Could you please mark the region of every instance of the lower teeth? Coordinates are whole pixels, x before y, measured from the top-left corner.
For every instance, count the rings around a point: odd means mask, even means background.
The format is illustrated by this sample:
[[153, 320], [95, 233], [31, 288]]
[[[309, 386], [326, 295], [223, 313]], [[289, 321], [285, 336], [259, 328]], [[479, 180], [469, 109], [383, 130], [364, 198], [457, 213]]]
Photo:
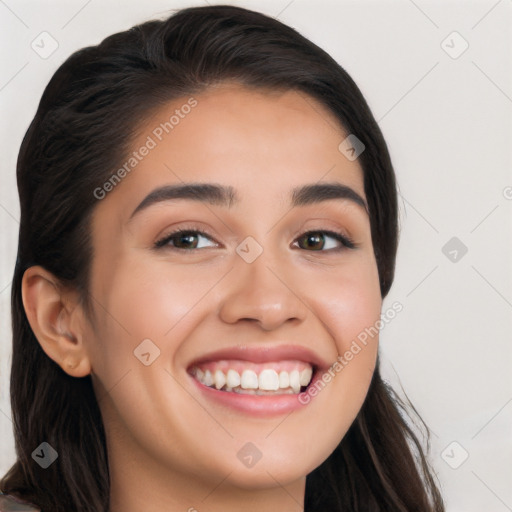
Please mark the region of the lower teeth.
[[[270, 395], [298, 394], [291, 387], [284, 389], [275, 390], [275, 391], [255, 389], [245, 389], [240, 387], [232, 388], [227, 388], [223, 387], [218, 391], [230, 392], [234, 392], [240, 394], [261, 395], [259, 396]], [[303, 391], [307, 387], [303, 386], [300, 391]], [[213, 389], [217, 389], [213, 386], [209, 386]]]

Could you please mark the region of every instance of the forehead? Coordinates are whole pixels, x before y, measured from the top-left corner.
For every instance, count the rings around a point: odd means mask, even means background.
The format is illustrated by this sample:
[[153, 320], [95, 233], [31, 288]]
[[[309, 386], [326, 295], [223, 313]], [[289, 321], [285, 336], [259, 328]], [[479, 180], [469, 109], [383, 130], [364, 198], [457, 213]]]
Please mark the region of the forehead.
[[159, 107], [139, 126], [132, 144], [132, 151], [121, 165], [123, 178], [108, 195], [104, 203], [116, 201], [135, 208], [138, 201], [158, 186], [190, 182], [217, 183], [230, 186], [237, 190], [242, 204], [252, 202], [255, 208], [263, 199], [283, 204], [289, 200], [290, 190], [301, 185], [324, 181], [342, 183], [352, 188], [364, 197], [363, 174], [359, 163], [346, 158], [338, 147], [347, 135], [333, 113], [315, 99], [299, 91], [250, 89], [236, 84], [223, 84], [198, 94], [178, 98]]

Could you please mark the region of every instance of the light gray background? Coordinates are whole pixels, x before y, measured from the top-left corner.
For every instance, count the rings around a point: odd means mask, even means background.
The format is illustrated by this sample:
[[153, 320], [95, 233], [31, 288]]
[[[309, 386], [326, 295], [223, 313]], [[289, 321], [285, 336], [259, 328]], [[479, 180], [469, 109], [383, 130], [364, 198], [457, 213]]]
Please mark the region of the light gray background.
[[[106, 36], [148, 19], [165, 16], [169, 9], [205, 4], [230, 3], [265, 12], [294, 27], [330, 53], [351, 74], [368, 101], [388, 143], [400, 185], [402, 229], [395, 282], [383, 309], [399, 300], [404, 310], [381, 332], [383, 374], [393, 385], [402, 386], [433, 432], [431, 460], [439, 476], [449, 512], [504, 512], [512, 509], [512, 380], [510, 376], [512, 316], [512, 178], [511, 166], [512, 128], [512, 0], [431, 2], [426, 0], [360, 1], [332, 1], [298, 0], [215, 2], [165, 0], [137, 1], [30, 1], [0, 0], [1, 76], [0, 82], [1, 128], [0, 222], [1, 240], [0, 267], [0, 473], [4, 473], [15, 460], [8, 393], [11, 346], [10, 333], [10, 285], [16, 254], [19, 209], [15, 179], [15, 164], [21, 140], [33, 116], [46, 83], [63, 60], [80, 47], [98, 43]], [[44, 30], [50, 33], [60, 47], [44, 60], [30, 46]], [[444, 255], [442, 248], [454, 236], [468, 248], [467, 254], [449, 247]], [[458, 57], [466, 40], [469, 48]]]

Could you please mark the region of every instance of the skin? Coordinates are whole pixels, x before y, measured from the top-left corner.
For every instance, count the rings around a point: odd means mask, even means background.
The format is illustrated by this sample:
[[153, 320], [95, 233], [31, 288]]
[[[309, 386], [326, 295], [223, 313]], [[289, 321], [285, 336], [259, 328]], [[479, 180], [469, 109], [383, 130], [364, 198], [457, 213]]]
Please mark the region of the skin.
[[[195, 96], [198, 105], [95, 207], [92, 225], [93, 255], [90, 292], [93, 302], [93, 316], [88, 318], [74, 290], [65, 290], [52, 275], [40, 267], [28, 268], [23, 281], [23, 298], [29, 321], [44, 351], [68, 373], [78, 378], [91, 373], [106, 429], [111, 479], [111, 512], [134, 512], [142, 509], [211, 512], [271, 510], [303, 511], [306, 475], [322, 463], [340, 442], [363, 404], [376, 362], [379, 337], [373, 338], [309, 404], [285, 416], [255, 417], [212, 402], [199, 393], [186, 371], [191, 361], [215, 349], [236, 346], [275, 346], [286, 343], [308, 347], [331, 364], [348, 350], [356, 336], [379, 319], [382, 304], [368, 216], [364, 208], [348, 200], [334, 200], [290, 209], [288, 196], [293, 187], [321, 182], [336, 182], [347, 185], [365, 199], [362, 170], [357, 160], [351, 162], [337, 148], [346, 135], [331, 113], [315, 100], [295, 91], [273, 92], [250, 90], [235, 84], [224, 84]], [[185, 181], [233, 185], [242, 200], [230, 208], [187, 200], [167, 201], [142, 210], [129, 221], [131, 213], [153, 188]], [[155, 242], [178, 227], [206, 230], [211, 239], [197, 235], [202, 248], [175, 251], [171, 245], [155, 251]], [[326, 235], [327, 247], [341, 247], [341, 251], [314, 250], [296, 243], [304, 232], [326, 230], [341, 231], [352, 238], [357, 247], [350, 250]], [[132, 148], [140, 148], [154, 129], [187, 101], [187, 96], [164, 105], [142, 125]], [[263, 252], [253, 263], [246, 263], [234, 250], [249, 235], [263, 247]], [[145, 367], [133, 354], [138, 345], [149, 337], [161, 352], [151, 365]], [[251, 469], [244, 466], [236, 454], [248, 441], [256, 445], [263, 457]]]

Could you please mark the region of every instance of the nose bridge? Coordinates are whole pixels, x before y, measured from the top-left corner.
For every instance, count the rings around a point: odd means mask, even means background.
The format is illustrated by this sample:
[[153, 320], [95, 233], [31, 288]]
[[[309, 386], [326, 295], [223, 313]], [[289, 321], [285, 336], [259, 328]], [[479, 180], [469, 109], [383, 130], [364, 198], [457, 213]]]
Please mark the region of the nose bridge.
[[228, 323], [234, 323], [240, 320], [257, 320], [265, 330], [275, 329], [288, 320], [304, 320], [307, 308], [294, 289], [293, 274], [284, 255], [277, 254], [278, 248], [263, 247], [254, 240], [249, 237], [237, 247], [237, 255], [231, 275], [230, 287], [223, 299], [220, 313], [222, 320]]

